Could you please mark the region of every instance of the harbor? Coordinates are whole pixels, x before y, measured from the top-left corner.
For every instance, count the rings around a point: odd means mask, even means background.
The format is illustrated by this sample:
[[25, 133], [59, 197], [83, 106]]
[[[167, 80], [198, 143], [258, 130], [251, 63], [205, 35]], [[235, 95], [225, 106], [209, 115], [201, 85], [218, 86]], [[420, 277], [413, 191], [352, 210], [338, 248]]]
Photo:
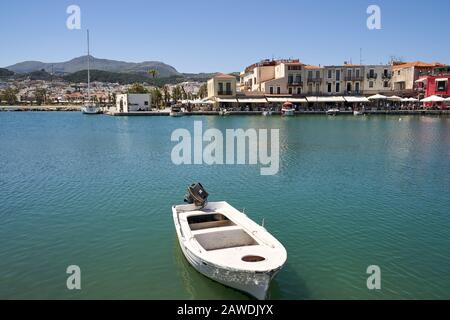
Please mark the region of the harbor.
[[[225, 201], [264, 226], [288, 251], [288, 261], [272, 283], [268, 298], [276, 299], [450, 299], [450, 278], [447, 268], [450, 258], [444, 254], [450, 245], [448, 212], [450, 120], [447, 116], [409, 116], [395, 117], [375, 115], [363, 117], [306, 115], [297, 117], [199, 116], [194, 119], [203, 122], [204, 129], [216, 128], [222, 131], [232, 128], [280, 128], [280, 171], [275, 177], [261, 177], [259, 166], [176, 166], [171, 161], [171, 133], [178, 128], [193, 128], [191, 117], [131, 117], [89, 116], [76, 112], [0, 112], [0, 221], [2, 286], [0, 296], [5, 298], [32, 299], [212, 299], [249, 300], [249, 296], [211, 280], [196, 271], [183, 256], [174, 229], [171, 206], [182, 202], [186, 187], [194, 178], [207, 186], [210, 202]], [[64, 289], [67, 265], [75, 263], [83, 269], [83, 291], [73, 292]], [[383, 290], [376, 292], [366, 290], [366, 268], [372, 264], [380, 265], [383, 273]]]

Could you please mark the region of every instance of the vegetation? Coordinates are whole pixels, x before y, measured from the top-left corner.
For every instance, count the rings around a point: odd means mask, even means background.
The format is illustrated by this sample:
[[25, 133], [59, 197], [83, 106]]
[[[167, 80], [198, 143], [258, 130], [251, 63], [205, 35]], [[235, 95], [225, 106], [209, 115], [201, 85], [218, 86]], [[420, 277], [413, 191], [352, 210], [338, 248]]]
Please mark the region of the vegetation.
[[1, 68], [0, 69], [0, 77], [9, 77], [14, 75], [14, 72], [11, 71], [7, 69]]
[[154, 88], [151, 92], [152, 100], [153, 104], [157, 107], [160, 108], [158, 107], [162, 106], [163, 98], [163, 94], [160, 92], [162, 91], [157, 88]]
[[154, 70], [149, 70], [148, 73], [154, 80], [159, 74], [159, 73], [158, 71], [153, 69]]
[[18, 90], [16, 89], [11, 88], [7, 88], [0, 94], [1, 98], [1, 100], [6, 102], [7, 104], [12, 105], [17, 104], [18, 102], [17, 93], [18, 95]]
[[35, 94], [35, 101], [36, 101], [38, 105], [46, 104], [47, 100], [47, 93], [46, 89], [42, 88], [38, 88], [40, 89], [36, 89]]
[[207, 84], [203, 84], [199, 89], [198, 96], [201, 100], [202, 99], [207, 97]]
[[163, 94], [163, 98], [165, 106], [167, 106], [170, 102], [171, 97], [169, 88], [166, 84], [165, 86], [163, 86], [162, 90]]
[[130, 89], [129, 87], [128, 93], [133, 94], [143, 94], [148, 93], [148, 91], [142, 84], [138, 83], [134, 83], [131, 87]]

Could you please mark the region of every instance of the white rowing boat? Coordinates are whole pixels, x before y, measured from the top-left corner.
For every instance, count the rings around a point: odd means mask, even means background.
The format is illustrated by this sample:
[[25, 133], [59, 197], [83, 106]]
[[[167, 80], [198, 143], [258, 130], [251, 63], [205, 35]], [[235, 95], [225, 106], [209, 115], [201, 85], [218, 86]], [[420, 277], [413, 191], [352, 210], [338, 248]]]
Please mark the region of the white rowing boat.
[[[175, 227], [181, 248], [186, 258], [195, 269], [204, 275], [222, 284], [247, 293], [261, 300], [265, 299], [272, 280], [281, 269], [287, 260], [287, 253], [283, 245], [272, 236], [264, 227], [257, 224], [241, 212], [234, 208], [226, 202], [215, 202], [207, 203], [205, 199], [204, 204], [194, 203], [183, 205], [173, 206], [172, 210]], [[190, 190], [203, 190], [207, 198], [207, 194], [203, 189], [200, 184], [191, 186]]]

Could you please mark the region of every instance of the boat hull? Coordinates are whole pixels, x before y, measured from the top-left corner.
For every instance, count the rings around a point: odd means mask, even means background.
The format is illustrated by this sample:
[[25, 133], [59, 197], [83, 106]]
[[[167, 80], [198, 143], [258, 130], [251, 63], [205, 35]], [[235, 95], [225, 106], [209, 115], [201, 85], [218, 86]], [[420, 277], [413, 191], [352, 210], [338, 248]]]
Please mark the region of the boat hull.
[[101, 110], [99, 108], [95, 107], [83, 107], [82, 106], [81, 111], [84, 114], [91, 115], [100, 114], [101, 112]]
[[178, 234], [180, 246], [185, 257], [192, 267], [205, 276], [224, 285], [248, 294], [259, 300], [265, 300], [272, 280], [275, 277], [279, 270], [275, 270], [270, 272], [258, 273], [227, 269], [213, 265], [204, 261], [188, 249], [184, 245]]
[[294, 116], [295, 112], [295, 110], [291, 109], [285, 109], [287, 110], [282, 110], [282, 115], [285, 116]]

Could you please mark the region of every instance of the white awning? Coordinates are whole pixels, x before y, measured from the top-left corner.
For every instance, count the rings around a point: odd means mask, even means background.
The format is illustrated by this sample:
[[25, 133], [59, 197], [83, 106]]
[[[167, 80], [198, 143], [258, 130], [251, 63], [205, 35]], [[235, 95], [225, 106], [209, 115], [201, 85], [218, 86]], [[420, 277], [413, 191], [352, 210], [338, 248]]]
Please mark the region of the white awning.
[[228, 103], [238, 103], [238, 100], [233, 98], [217, 98], [217, 102]]
[[421, 78], [415, 81], [415, 83], [417, 83], [426, 82], [427, 80], [427, 78]]
[[438, 78], [436, 79], [434, 80], [436, 81], [448, 81], [448, 78]]
[[374, 95], [367, 98], [370, 100], [383, 100], [387, 99], [387, 97], [383, 95], [379, 94]]
[[267, 102], [266, 98], [238, 98], [239, 103], [267, 103]]
[[319, 97], [310, 96], [312, 97], [306, 97], [307, 102], [308, 102], [312, 103], [317, 102], [318, 98]]
[[283, 103], [289, 101], [288, 98], [283, 97], [279, 98], [281, 97], [267, 97], [267, 100], [270, 102], [276, 102], [274, 103], [278, 102]]
[[344, 98], [339, 96], [334, 96], [336, 97], [317, 97], [317, 102], [325, 102], [323, 103], [330, 102], [345, 102], [345, 100]]
[[304, 98], [291, 98], [287, 100], [288, 102], [297, 103], [307, 103], [307, 100]]
[[350, 97], [344, 97], [345, 100], [350, 103], [367, 103], [371, 101], [365, 97], [354, 97], [348, 96]]
[[395, 96], [392, 96], [388, 97], [388, 100], [391, 101], [401, 101], [402, 99], [403, 98], [393, 95]]
[[434, 95], [432, 96], [431, 96], [421, 100], [421, 102], [441, 102], [445, 101], [445, 99], [441, 97]]

